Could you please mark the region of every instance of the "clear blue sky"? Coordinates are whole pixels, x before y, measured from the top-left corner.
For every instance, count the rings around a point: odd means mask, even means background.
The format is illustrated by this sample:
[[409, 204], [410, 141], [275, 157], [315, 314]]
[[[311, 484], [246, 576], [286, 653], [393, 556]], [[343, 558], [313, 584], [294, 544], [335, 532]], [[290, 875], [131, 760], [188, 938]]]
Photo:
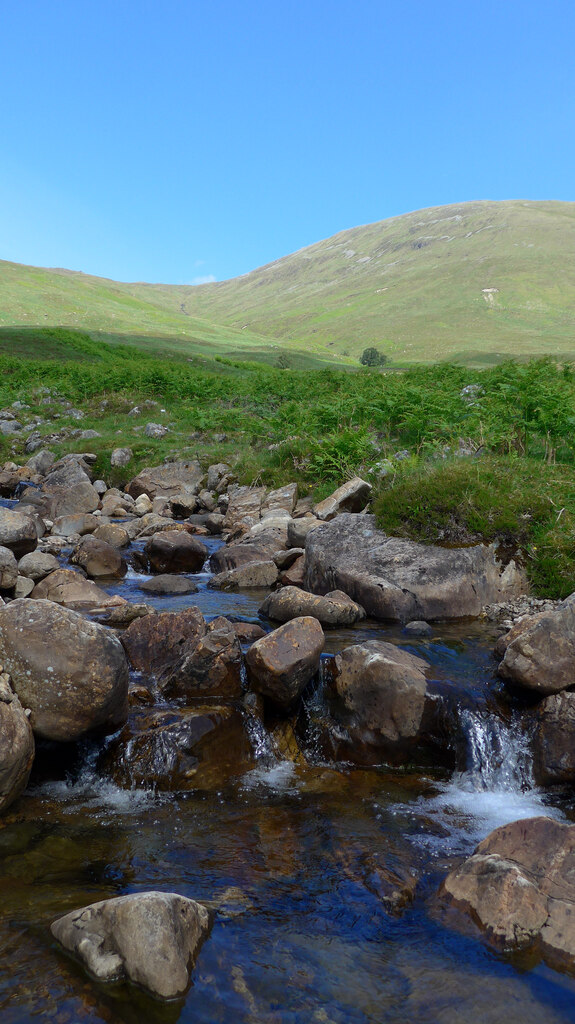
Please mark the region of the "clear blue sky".
[[46, 266], [62, 266], [117, 279], [186, 283], [235, 276], [347, 228], [429, 206], [482, 198], [575, 199], [575, 9], [572, 0], [418, 0], [290, 0], [244, 0], [0, 0], [0, 258]]

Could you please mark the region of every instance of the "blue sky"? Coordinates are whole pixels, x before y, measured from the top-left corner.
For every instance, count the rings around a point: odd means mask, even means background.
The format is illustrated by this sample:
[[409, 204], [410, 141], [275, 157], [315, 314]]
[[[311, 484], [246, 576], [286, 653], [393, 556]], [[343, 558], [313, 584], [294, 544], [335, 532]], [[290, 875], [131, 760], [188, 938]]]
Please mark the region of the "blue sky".
[[118, 279], [187, 283], [235, 276], [344, 229], [424, 207], [483, 198], [574, 199], [575, 8], [571, 1], [426, 0], [235, 2], [223, 0], [0, 0], [0, 258], [45, 266], [60, 266]]

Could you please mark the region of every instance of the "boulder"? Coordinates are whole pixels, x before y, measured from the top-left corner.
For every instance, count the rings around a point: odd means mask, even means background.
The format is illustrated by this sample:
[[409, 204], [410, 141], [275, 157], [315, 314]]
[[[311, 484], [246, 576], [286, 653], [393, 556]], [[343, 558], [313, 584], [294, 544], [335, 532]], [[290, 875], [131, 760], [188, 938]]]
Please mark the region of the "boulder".
[[135, 500], [133, 509], [136, 514], [141, 517], [144, 515], [149, 514], [153, 509], [153, 503], [147, 494], [142, 494]]
[[105, 523], [95, 530], [93, 535], [97, 540], [101, 540], [117, 549], [121, 549], [128, 546], [130, 542], [130, 538], [125, 528], [117, 524]]
[[472, 920], [487, 941], [499, 949], [509, 950], [526, 949], [541, 953], [553, 967], [575, 968], [575, 915], [572, 910], [575, 899], [575, 826], [562, 824], [550, 818], [538, 817], [514, 822], [497, 829], [478, 845], [473, 855], [449, 873], [440, 890], [440, 898]]
[[47, 449], [41, 449], [34, 454], [26, 463], [26, 467], [31, 475], [46, 476], [56, 461], [55, 455]]
[[187, 518], [195, 513], [200, 505], [199, 497], [194, 494], [189, 494], [181, 493], [170, 498], [169, 503], [169, 508], [173, 517], [177, 519]]
[[39, 551], [34, 551], [23, 556], [18, 563], [18, 571], [19, 575], [27, 577], [35, 582], [39, 581], [60, 567], [57, 558], [53, 555]]
[[128, 447], [117, 448], [112, 451], [110, 459], [110, 463], [112, 467], [117, 467], [122, 468], [129, 464], [133, 457], [133, 453], [132, 449]]
[[35, 586], [34, 581], [27, 577], [18, 575], [13, 593], [14, 598], [24, 598], [30, 596]]
[[83, 538], [75, 548], [70, 558], [70, 562], [81, 567], [90, 578], [109, 578], [120, 579], [124, 577], [127, 571], [127, 565], [117, 549], [104, 541], [89, 535]]
[[216, 697], [220, 699], [236, 699], [242, 696], [242, 655], [240, 641], [230, 622], [221, 628], [211, 629], [205, 634], [198, 638], [194, 648], [182, 657], [177, 664], [161, 673], [161, 692], [168, 698], [184, 698], [188, 701]]
[[341, 589], [364, 608], [368, 616], [381, 620], [409, 621], [415, 619], [432, 620], [478, 616], [486, 603], [495, 603], [515, 596], [526, 587], [525, 579], [512, 562], [504, 570], [497, 560], [494, 548], [481, 545], [463, 548], [442, 548], [387, 536], [377, 529], [374, 516], [345, 514], [312, 531], [306, 539], [305, 588], [321, 595], [335, 589]]
[[253, 690], [270, 698], [281, 707], [288, 707], [297, 699], [318, 670], [324, 643], [323, 631], [317, 619], [308, 616], [293, 619], [254, 643], [248, 651], [245, 658], [248, 680]]
[[222, 572], [212, 577], [208, 584], [210, 588], [224, 590], [268, 588], [275, 584], [279, 574], [275, 561], [258, 561], [246, 564], [234, 569]]
[[126, 487], [126, 492], [135, 499], [143, 492], [153, 499], [160, 495], [171, 497], [182, 492], [196, 495], [200, 489], [204, 479], [204, 473], [198, 461], [180, 461], [142, 469], [139, 474], [130, 481]]
[[288, 524], [287, 541], [288, 547], [295, 548], [304, 548], [308, 533], [320, 526], [323, 525], [323, 521], [313, 516], [305, 516], [301, 518], [291, 520]]
[[11, 589], [15, 586], [18, 575], [18, 566], [16, 558], [12, 550], [6, 547], [0, 546], [0, 590], [7, 590]]
[[305, 579], [305, 571], [306, 569], [305, 556], [299, 556], [292, 564], [289, 568], [282, 572], [280, 579], [282, 586], [289, 587], [296, 587], [303, 588]]
[[224, 521], [224, 530], [230, 530], [236, 527], [238, 523], [244, 523], [248, 528], [261, 520], [261, 507], [266, 495], [266, 489], [262, 487], [234, 486], [229, 489], [229, 502]]
[[348, 647], [335, 657], [333, 667], [333, 685], [340, 703], [335, 705], [332, 711], [340, 725], [347, 730], [350, 742], [348, 756], [357, 763], [364, 764], [403, 761], [420, 737], [427, 692], [426, 673], [428, 666], [423, 660], [391, 644], [381, 641], [368, 641], [363, 644]]
[[217, 549], [210, 557], [210, 567], [213, 573], [217, 574], [253, 563], [271, 560], [277, 549], [275, 538], [271, 544], [265, 539], [260, 542], [252, 541], [244, 543], [225, 545]]
[[17, 559], [36, 549], [38, 537], [34, 522], [28, 515], [0, 507], [0, 545], [11, 550]]
[[192, 607], [179, 612], [164, 612], [147, 616], [133, 622], [121, 636], [121, 641], [132, 665], [137, 671], [159, 677], [177, 665], [184, 658], [194, 650], [198, 639], [207, 633], [207, 625], [201, 612], [197, 607]]
[[201, 541], [184, 531], [167, 530], [153, 535], [145, 546], [144, 553], [148, 560], [151, 571], [155, 573], [168, 574], [176, 572], [184, 572], [195, 573], [200, 572], [208, 556], [208, 550]]
[[208, 469], [206, 486], [209, 491], [214, 491], [219, 492], [221, 482], [226, 476], [228, 479], [232, 472], [231, 467], [227, 464], [223, 463], [211, 464]]
[[52, 923], [51, 932], [64, 948], [79, 958], [93, 976], [102, 981], [128, 980], [150, 992], [153, 996], [166, 1000], [182, 996], [190, 985], [191, 968], [210, 929], [210, 913], [203, 905], [174, 893], [158, 892], [145, 892], [123, 896], [92, 904], [68, 914]]
[[504, 656], [498, 668], [500, 675], [514, 684], [543, 695], [559, 692], [575, 684], [575, 595], [571, 595], [557, 609], [533, 617], [515, 627], [514, 638], [507, 644]]
[[370, 484], [357, 476], [340, 487], [328, 497], [314, 506], [313, 512], [316, 518], [325, 521], [330, 520], [344, 512], [356, 513], [361, 512], [370, 499], [372, 488]]
[[58, 536], [66, 537], [81, 536], [93, 533], [100, 525], [100, 519], [90, 513], [76, 513], [57, 517], [54, 521], [52, 527], [52, 534]]
[[9, 675], [5, 672], [0, 672], [0, 812], [4, 811], [21, 793], [25, 788], [31, 771], [35, 750], [33, 734], [28, 718], [18, 698], [12, 689]]
[[324, 626], [350, 626], [365, 618], [365, 611], [342, 592], [336, 591], [324, 596], [313, 595], [294, 586], [287, 586], [274, 593], [269, 594], [259, 610], [259, 614], [276, 621], [283, 622], [302, 616], [313, 616]]
[[56, 464], [43, 481], [40, 491], [44, 500], [45, 510], [48, 517], [53, 520], [61, 516], [79, 513], [90, 513], [99, 507], [100, 501], [99, 495], [93, 486], [89, 476], [81, 464], [76, 458], [69, 458]]
[[304, 555], [304, 548], [290, 548], [290, 549], [278, 551], [274, 554], [273, 559], [280, 571], [287, 571], [300, 557]]
[[139, 588], [147, 593], [156, 594], [178, 594], [182, 595], [197, 592], [198, 586], [192, 581], [183, 576], [167, 574], [161, 574], [139, 584]]
[[298, 488], [297, 483], [291, 483], [277, 489], [269, 492], [262, 503], [262, 516], [267, 511], [285, 510], [291, 516], [296, 506], [298, 494]]
[[128, 666], [122, 646], [115, 636], [103, 626], [89, 622], [80, 615], [50, 602], [28, 599], [15, 601], [0, 609], [0, 662], [11, 677], [13, 687], [24, 707], [31, 709], [31, 724], [35, 733], [43, 738], [67, 742], [77, 740], [93, 729], [115, 730], [125, 721], [127, 712]]
[[35, 585], [32, 595], [36, 601], [45, 600], [72, 609], [89, 611], [90, 609], [104, 607], [113, 604], [117, 604], [120, 599], [112, 597], [94, 583], [73, 570], [65, 569], [58, 569], [47, 576]]
[[571, 784], [575, 781], [575, 692], [562, 692], [548, 695], [536, 708], [536, 726], [533, 741], [533, 767], [536, 780], [540, 785]]
[[129, 722], [111, 742], [99, 760], [98, 768], [118, 785], [127, 789], [142, 788], [173, 792], [182, 792], [197, 789], [218, 789], [253, 765], [251, 747], [241, 712], [232, 706], [211, 703], [184, 709], [173, 708], [169, 710], [141, 707], [132, 709]]
[[169, 428], [159, 423], [152, 422], [148, 422], [145, 426], [144, 432], [147, 437], [159, 439], [164, 437], [168, 432]]

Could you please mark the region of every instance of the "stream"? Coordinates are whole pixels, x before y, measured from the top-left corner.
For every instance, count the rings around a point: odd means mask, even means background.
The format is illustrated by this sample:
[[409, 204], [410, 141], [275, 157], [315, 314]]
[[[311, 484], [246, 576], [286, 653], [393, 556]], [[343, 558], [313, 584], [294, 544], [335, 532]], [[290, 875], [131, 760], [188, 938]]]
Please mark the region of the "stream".
[[[322, 710], [323, 673], [331, 655], [347, 645], [378, 638], [395, 643], [429, 662], [439, 692], [456, 696], [459, 738], [456, 769], [431, 762], [406, 768], [360, 768], [324, 760], [311, 735], [303, 763], [283, 759], [256, 717], [248, 724], [253, 763], [214, 785], [178, 794], [120, 787], [97, 771], [98, 748], [89, 742], [64, 751], [48, 747], [40, 752], [27, 790], [0, 821], [1, 952], [0, 1013], [1, 1024], [20, 1024], [38, 1019], [65, 1024], [88, 1022], [171, 1024], [311, 1024], [455, 1024], [460, 1022], [550, 1024], [575, 1020], [575, 980], [525, 956], [503, 956], [488, 949], [474, 934], [451, 930], [436, 901], [437, 888], [449, 869], [492, 829], [516, 818], [547, 814], [574, 821], [575, 811], [566, 798], [538, 791], [532, 781], [527, 743], [517, 712], [495, 674], [493, 625], [480, 622], [435, 625], [431, 638], [407, 639], [400, 628], [367, 621], [357, 628], [328, 630], [322, 672], [304, 696], [310, 723]], [[163, 1005], [131, 986], [98, 984], [58, 947], [46, 927], [53, 919], [90, 902], [149, 889], [175, 891], [216, 908], [212, 931], [200, 952], [186, 998]], [[208, 620], [220, 615], [257, 622], [262, 591], [227, 593], [208, 589], [209, 571], [191, 577], [199, 584], [198, 594], [154, 597], [138, 589], [143, 576], [131, 569], [124, 581], [103, 588], [165, 611], [197, 605]], [[400, 869], [418, 879], [414, 899], [398, 912], [386, 904], [384, 878]]]

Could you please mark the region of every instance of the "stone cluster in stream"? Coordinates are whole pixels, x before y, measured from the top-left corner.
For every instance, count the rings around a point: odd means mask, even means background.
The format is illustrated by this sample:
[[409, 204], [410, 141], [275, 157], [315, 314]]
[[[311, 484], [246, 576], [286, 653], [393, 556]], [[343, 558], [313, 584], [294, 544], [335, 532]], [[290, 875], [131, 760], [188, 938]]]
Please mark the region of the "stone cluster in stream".
[[[384, 535], [368, 512], [370, 485], [357, 477], [314, 506], [309, 498], [299, 500], [295, 483], [273, 490], [238, 486], [229, 465], [178, 461], [145, 468], [121, 490], [93, 480], [91, 454], [71, 454], [57, 461], [50, 451], [38, 451], [23, 468], [9, 462], [0, 473], [0, 494], [19, 497], [15, 508], [0, 511], [0, 810], [8, 807], [25, 789], [37, 742], [74, 742], [88, 736], [100, 740], [99, 771], [121, 785], [180, 790], [216, 787], [253, 764], [252, 728], [270, 725], [269, 737], [283, 755], [306, 759], [312, 733], [316, 756], [363, 765], [407, 763], [424, 749], [435, 759], [454, 763], [457, 714], [448, 694], [439, 692], [428, 661], [377, 638], [347, 647], [324, 665], [322, 705], [310, 706], [303, 698], [318, 671], [327, 629], [348, 627], [366, 619], [411, 625], [411, 635], [427, 635], [431, 623], [485, 614], [497, 621], [503, 613], [514, 627], [497, 644], [501, 675], [512, 689], [531, 696], [524, 716], [532, 728], [535, 774], [542, 783], [573, 783], [575, 771], [575, 604], [534, 601], [526, 595], [526, 580], [516, 564], [500, 565], [494, 547], [439, 548]], [[208, 929], [207, 915], [193, 901], [169, 902], [149, 896], [140, 907], [117, 900], [80, 909], [54, 925], [53, 932], [73, 952], [84, 950], [87, 968], [102, 978], [127, 977], [168, 999], [188, 985], [188, 967]], [[192, 601], [182, 612], [157, 612], [146, 601], [146, 594], [194, 593], [194, 577], [209, 560], [212, 589], [260, 588], [262, 626], [219, 616], [208, 622]], [[154, 974], [153, 921], [168, 922], [166, 945], [184, 952], [173, 959], [173, 984], [163, 987]], [[98, 584], [122, 580], [130, 567], [151, 576], [139, 604], [109, 594]], [[477, 914], [474, 883], [448, 878], [443, 895]], [[526, 931], [552, 955], [550, 929], [543, 923]], [[540, 881], [535, 900], [539, 909], [552, 897], [554, 881]], [[500, 936], [496, 910], [485, 914], [491, 934]], [[225, 543], [210, 555], [204, 539], [219, 535]], [[505, 900], [509, 889], [498, 861], [496, 868]], [[560, 954], [575, 957], [575, 937]], [[397, 906], [409, 898], [397, 883]], [[475, 861], [484, 875], [494, 860]], [[172, 924], [186, 918], [184, 933]], [[509, 884], [522, 886], [517, 872]]]

